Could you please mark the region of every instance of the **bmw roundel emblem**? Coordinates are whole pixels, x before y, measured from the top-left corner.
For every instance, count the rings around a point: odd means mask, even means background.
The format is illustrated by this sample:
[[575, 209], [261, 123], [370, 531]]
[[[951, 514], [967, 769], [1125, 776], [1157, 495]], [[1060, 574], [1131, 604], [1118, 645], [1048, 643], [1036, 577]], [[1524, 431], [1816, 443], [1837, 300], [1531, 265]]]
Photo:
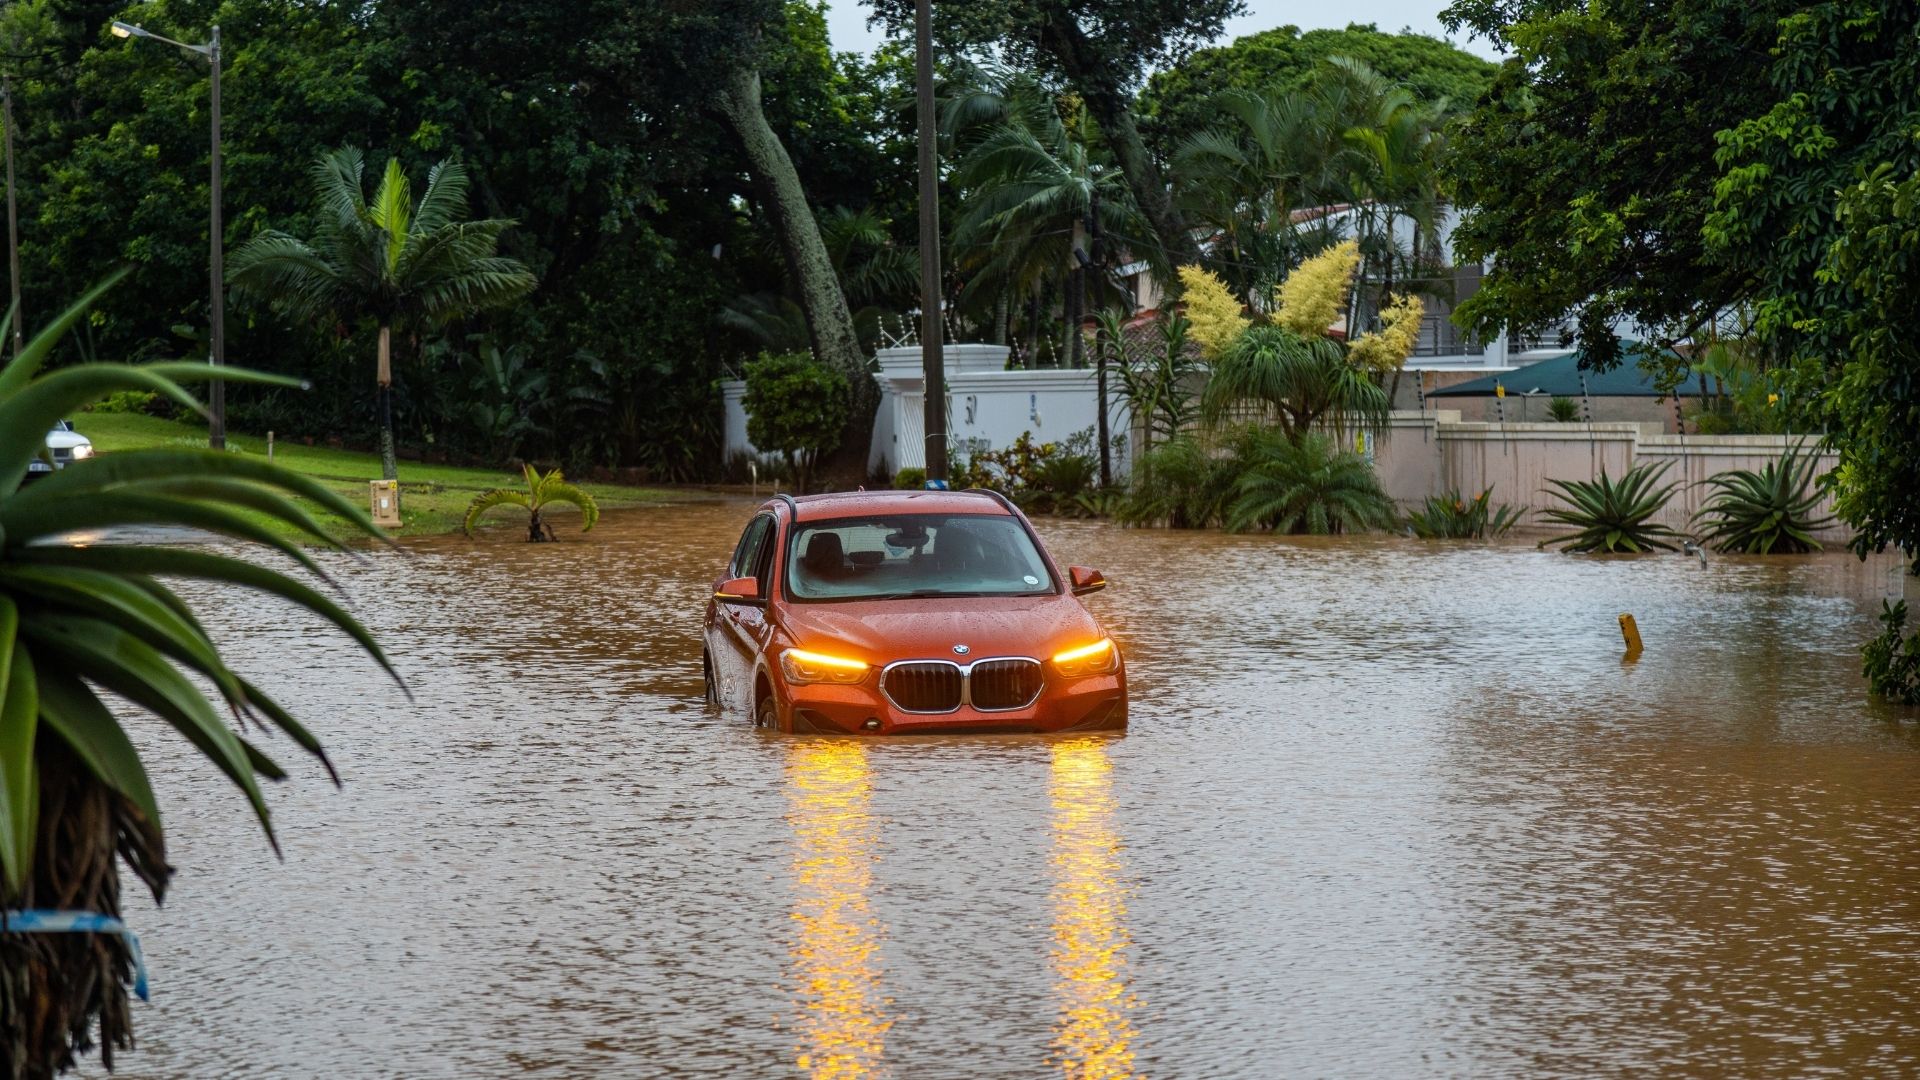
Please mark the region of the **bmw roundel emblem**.
[[957, 655], [967, 655], [970, 651], [970, 647], [965, 644], [956, 644], [952, 647], [952, 651]]

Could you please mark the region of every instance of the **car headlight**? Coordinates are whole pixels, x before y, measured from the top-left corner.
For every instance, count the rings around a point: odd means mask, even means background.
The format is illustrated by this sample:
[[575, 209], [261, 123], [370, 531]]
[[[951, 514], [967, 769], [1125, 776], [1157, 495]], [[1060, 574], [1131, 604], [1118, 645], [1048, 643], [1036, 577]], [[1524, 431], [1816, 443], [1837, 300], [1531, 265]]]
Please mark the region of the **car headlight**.
[[92, 457], [95, 453], [93, 446], [89, 443], [81, 443], [71, 448], [71, 457], [73, 461], [83, 460]]
[[824, 683], [856, 684], [866, 680], [870, 665], [860, 660], [794, 648], [782, 652], [779, 664], [789, 684]]
[[1110, 638], [1103, 638], [1097, 642], [1058, 653], [1052, 659], [1053, 666], [1060, 675], [1070, 678], [1110, 673], [1118, 669], [1119, 654]]

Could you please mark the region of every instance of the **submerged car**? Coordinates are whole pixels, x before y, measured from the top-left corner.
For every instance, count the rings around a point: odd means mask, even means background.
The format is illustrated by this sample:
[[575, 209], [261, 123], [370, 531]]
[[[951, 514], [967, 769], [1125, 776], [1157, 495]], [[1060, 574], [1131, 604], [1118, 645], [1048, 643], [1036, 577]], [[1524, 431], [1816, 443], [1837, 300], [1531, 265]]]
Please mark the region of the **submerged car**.
[[89, 439], [75, 431], [70, 421], [60, 419], [48, 434], [46, 444], [48, 451], [46, 458], [36, 457], [29, 462], [27, 480], [47, 475], [72, 463], [93, 456], [94, 449]]
[[1107, 585], [1100, 572], [1084, 567], [1057, 568], [1022, 512], [997, 493], [978, 491], [891, 491], [776, 498], [765, 503], [747, 525], [706, 609], [704, 664], [709, 702], [779, 731], [862, 734], [1083, 731], [1124, 728], [1127, 717], [1126, 675], [1119, 649], [1077, 598]]

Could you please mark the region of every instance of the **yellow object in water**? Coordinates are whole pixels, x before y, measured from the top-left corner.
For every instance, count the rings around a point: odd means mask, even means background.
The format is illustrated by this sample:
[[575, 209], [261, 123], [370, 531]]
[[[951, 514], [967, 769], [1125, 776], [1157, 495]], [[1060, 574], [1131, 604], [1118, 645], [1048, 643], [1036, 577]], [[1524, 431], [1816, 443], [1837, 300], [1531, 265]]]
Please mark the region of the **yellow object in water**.
[[1619, 617], [1619, 623], [1626, 650], [1626, 656], [1630, 659], [1636, 657], [1641, 653], [1643, 645], [1634, 617], [1629, 613], [1622, 613]]

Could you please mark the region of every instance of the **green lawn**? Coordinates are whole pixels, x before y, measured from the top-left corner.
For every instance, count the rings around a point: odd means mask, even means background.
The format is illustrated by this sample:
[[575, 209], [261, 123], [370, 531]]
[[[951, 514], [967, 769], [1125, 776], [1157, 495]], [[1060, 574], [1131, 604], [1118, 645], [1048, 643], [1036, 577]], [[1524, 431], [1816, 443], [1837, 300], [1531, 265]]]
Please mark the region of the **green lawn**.
[[[524, 478], [510, 471], [428, 464], [405, 461], [400, 462], [402, 525], [396, 535], [420, 535], [458, 531], [469, 503], [477, 493], [495, 487], [524, 487]], [[87, 413], [74, 417], [75, 427], [91, 439], [98, 453], [166, 446], [205, 447], [207, 436], [205, 427], [135, 414]], [[275, 445], [274, 463], [315, 477], [361, 506], [369, 504], [368, 482], [381, 476], [378, 455], [280, 442]], [[602, 511], [644, 504], [666, 498], [664, 490], [588, 483], [579, 485], [593, 495]], [[228, 451], [265, 456], [265, 438], [228, 432]], [[510, 507], [492, 511], [485, 520], [493, 527], [526, 527], [524, 514]], [[566, 531], [574, 508], [563, 505], [554, 509], [555, 530]], [[321, 520], [335, 523], [339, 519], [322, 513]]]

